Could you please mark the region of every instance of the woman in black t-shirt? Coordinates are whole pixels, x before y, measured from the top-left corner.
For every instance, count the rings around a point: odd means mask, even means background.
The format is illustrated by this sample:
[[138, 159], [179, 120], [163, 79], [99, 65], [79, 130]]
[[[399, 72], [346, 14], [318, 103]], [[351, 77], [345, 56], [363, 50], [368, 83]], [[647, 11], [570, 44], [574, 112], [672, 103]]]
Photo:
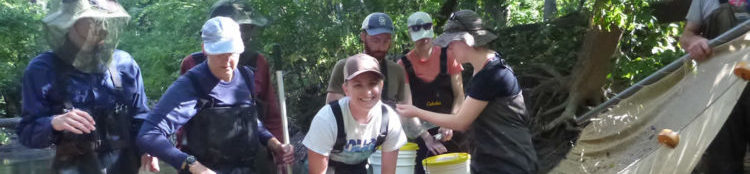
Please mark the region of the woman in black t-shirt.
[[529, 129], [530, 119], [527, 114], [520, 86], [511, 68], [507, 66], [498, 53], [485, 47], [488, 43], [497, 38], [497, 36], [484, 29], [481, 20], [475, 12], [468, 10], [462, 10], [452, 14], [445, 26], [445, 32], [433, 41], [437, 45], [447, 48], [447, 54], [454, 57], [462, 63], [470, 63], [474, 68], [474, 76], [471, 81], [467, 96], [457, 114], [443, 114], [426, 111], [410, 105], [397, 105], [397, 111], [403, 116], [415, 116], [440, 126], [462, 131], [468, 131], [472, 142], [471, 157], [471, 173], [537, 173], [537, 157], [531, 139], [531, 134]]

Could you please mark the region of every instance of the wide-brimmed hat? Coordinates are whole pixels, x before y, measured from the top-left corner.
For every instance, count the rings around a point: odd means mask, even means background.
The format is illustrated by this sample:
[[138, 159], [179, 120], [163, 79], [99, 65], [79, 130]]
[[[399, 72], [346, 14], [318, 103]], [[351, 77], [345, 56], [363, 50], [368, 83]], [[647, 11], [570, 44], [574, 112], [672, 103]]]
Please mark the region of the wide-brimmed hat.
[[466, 44], [473, 47], [476, 46], [482, 46], [496, 39], [496, 35], [485, 29], [482, 20], [474, 11], [468, 10], [463, 10], [452, 13], [444, 28], [444, 33], [433, 40], [433, 44], [443, 47], [446, 47], [451, 41], [460, 40], [464, 40]]
[[[433, 38], [434, 36], [432, 25], [433, 22], [431, 17], [427, 13], [423, 12], [416, 12], [412, 14], [407, 18], [407, 25], [410, 37], [412, 41], [416, 41], [425, 38]], [[426, 25], [430, 25], [429, 29], [424, 28]]]
[[344, 76], [346, 80], [350, 80], [359, 75], [363, 73], [370, 72], [376, 73], [380, 79], [384, 78], [383, 74], [380, 71], [378, 61], [373, 57], [363, 53], [360, 53], [347, 58], [344, 69]]
[[240, 31], [239, 24], [232, 19], [227, 17], [220, 16], [209, 19], [203, 26], [201, 32], [201, 37], [203, 41], [204, 52], [210, 55], [214, 55], [228, 53], [242, 53], [244, 50], [244, 45], [242, 40]]
[[118, 2], [110, 0], [62, 0], [59, 10], [50, 14], [44, 18], [42, 20], [46, 29], [48, 42], [53, 50], [60, 48], [65, 42], [69, 30], [79, 19], [90, 18], [95, 20], [102, 24], [98, 27], [107, 27], [102, 29], [105, 30], [112, 35], [116, 35], [118, 30], [130, 20], [130, 16]]
[[262, 27], [268, 24], [268, 19], [262, 16], [255, 14], [253, 8], [248, 4], [241, 2], [237, 0], [220, 0], [213, 4], [210, 11], [209, 18], [220, 16], [228, 17], [233, 19], [239, 24], [249, 24], [257, 26]]

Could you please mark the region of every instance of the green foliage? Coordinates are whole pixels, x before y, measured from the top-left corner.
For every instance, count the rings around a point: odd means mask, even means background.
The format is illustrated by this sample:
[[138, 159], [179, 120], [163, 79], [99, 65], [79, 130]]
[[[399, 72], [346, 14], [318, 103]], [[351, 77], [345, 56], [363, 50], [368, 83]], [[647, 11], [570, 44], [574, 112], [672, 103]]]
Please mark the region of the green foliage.
[[121, 41], [118, 48], [129, 52], [138, 63], [142, 70], [147, 95], [152, 100], [158, 99], [161, 95], [179, 75], [179, 65], [182, 59], [191, 53], [201, 51], [199, 31], [204, 22], [208, 17], [208, 9], [213, 3], [201, 0], [185, 0], [183, 1], [143, 1], [125, 2], [124, 5], [132, 17], [130, 23], [121, 37]]
[[577, 58], [576, 50], [578, 50], [583, 39], [583, 35], [586, 30], [586, 22], [580, 14], [574, 13], [554, 21], [534, 24], [520, 25], [503, 29], [497, 32], [501, 38], [494, 42], [492, 47], [501, 52], [506, 60], [512, 65], [521, 77], [525, 76], [526, 72], [530, 72], [539, 71], [539, 64], [546, 64], [551, 65], [565, 74], [571, 70]]
[[651, 23], [634, 25], [636, 29], [626, 33], [620, 43], [621, 54], [619, 54], [615, 66], [618, 67], [613, 70], [611, 77], [615, 84], [620, 84], [626, 86], [632, 85], [650, 75], [654, 72], [685, 54], [683, 50], [678, 47], [678, 38], [681, 33], [683, 26], [676, 24], [660, 24], [655, 21], [649, 22]]
[[10, 140], [10, 138], [11, 134], [7, 132], [8, 131], [4, 128], [0, 127], [0, 145], [7, 144]]
[[[682, 51], [676, 45], [676, 36], [680, 34], [680, 24], [657, 24], [646, 5], [652, 0], [591, 0], [581, 4], [582, 0], [558, 0], [558, 19], [543, 21], [542, 17], [543, 1], [510, 0], [480, 0], [476, 1], [458, 1], [454, 10], [467, 9], [473, 10], [482, 16], [486, 26], [500, 37], [489, 48], [501, 52], [522, 79], [532, 72], [539, 71], [538, 64], [549, 64], [565, 75], [573, 68], [582, 39], [589, 25], [605, 28], [614, 27], [623, 28], [626, 33], [621, 41], [616, 68], [611, 74], [613, 86], [628, 86], [681, 55]], [[371, 12], [386, 12], [394, 20], [395, 30], [391, 51], [392, 57], [397, 57], [413, 46], [407, 35], [406, 19], [412, 12], [423, 11], [432, 15], [436, 22], [447, 17], [439, 13], [446, 0], [333, 0], [324, 2], [304, 0], [253, 0], [252, 5], [257, 12], [269, 19], [270, 23], [257, 34], [253, 45], [248, 46], [265, 54], [273, 70], [283, 70], [289, 116], [304, 129], [312, 117], [323, 104], [331, 69], [338, 60], [363, 51], [359, 36], [362, 20]], [[132, 17], [121, 38], [118, 48], [131, 53], [141, 67], [146, 93], [152, 102], [158, 100], [162, 94], [177, 77], [181, 59], [193, 52], [201, 51], [199, 32], [201, 26], [208, 19], [208, 10], [214, 1], [194, 0], [131, 0], [121, 1]], [[0, 90], [0, 112], [7, 112], [8, 100], [20, 101], [20, 79], [23, 70], [30, 59], [47, 49], [41, 21], [46, 11], [43, 7], [24, 0], [0, 0], [0, 44]], [[536, 83], [524, 83], [524, 88], [529, 88]], [[436, 29], [436, 34], [443, 32]]]
[[43, 9], [38, 5], [30, 3], [26, 0], [0, 0], [0, 32], [0, 43], [3, 43], [0, 47], [0, 78], [0, 103], [1, 117], [11, 117], [19, 113], [18, 103], [20, 100], [20, 81], [24, 69], [29, 61], [48, 47], [44, 39], [41, 20], [45, 14]]
[[648, 5], [655, 0], [593, 0], [593, 3], [587, 3], [587, 7], [592, 10], [593, 20], [592, 25], [599, 29], [608, 30], [613, 27], [622, 28], [626, 30], [631, 30], [635, 29], [636, 25], [653, 22], [652, 21], [653, 16]]

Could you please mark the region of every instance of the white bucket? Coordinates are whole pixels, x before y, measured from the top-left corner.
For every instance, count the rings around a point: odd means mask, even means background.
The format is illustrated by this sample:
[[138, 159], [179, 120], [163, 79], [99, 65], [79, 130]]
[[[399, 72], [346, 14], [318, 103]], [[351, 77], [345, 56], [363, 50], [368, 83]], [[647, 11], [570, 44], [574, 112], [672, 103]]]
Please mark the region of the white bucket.
[[439, 155], [424, 159], [422, 162], [425, 169], [425, 173], [430, 174], [470, 174], [470, 155], [466, 153], [449, 153], [445, 154]]
[[[406, 145], [402, 146], [399, 150], [396, 166], [395, 174], [413, 174], [414, 172], [415, 163], [416, 155], [418, 147], [416, 143], [407, 143]], [[381, 150], [378, 150], [370, 156], [368, 160], [370, 165], [370, 169], [372, 169], [372, 174], [381, 174], [381, 167], [382, 165], [381, 160], [382, 155]]]

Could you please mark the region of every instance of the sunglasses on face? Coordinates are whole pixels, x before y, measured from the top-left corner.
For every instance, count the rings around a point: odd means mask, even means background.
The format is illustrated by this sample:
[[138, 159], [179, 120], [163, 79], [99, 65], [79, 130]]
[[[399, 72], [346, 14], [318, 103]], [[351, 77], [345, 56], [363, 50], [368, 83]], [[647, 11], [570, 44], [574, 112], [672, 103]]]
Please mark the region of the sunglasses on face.
[[432, 29], [432, 25], [434, 24], [431, 23], [424, 23], [426, 24], [416, 25], [409, 26], [409, 28], [412, 32], [416, 32], [421, 30], [421, 29], [425, 30], [429, 30]]

